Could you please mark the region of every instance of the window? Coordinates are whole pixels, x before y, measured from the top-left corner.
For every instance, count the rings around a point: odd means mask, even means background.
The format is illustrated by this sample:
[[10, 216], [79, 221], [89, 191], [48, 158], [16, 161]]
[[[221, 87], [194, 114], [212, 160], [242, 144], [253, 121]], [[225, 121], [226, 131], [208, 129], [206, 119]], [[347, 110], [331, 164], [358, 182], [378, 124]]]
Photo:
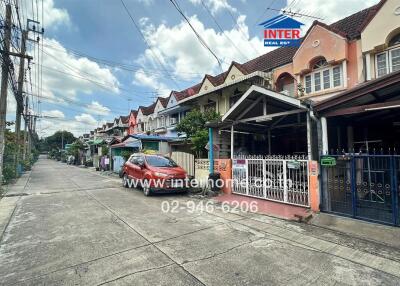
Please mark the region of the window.
[[307, 75], [305, 78], [305, 87], [306, 93], [311, 93], [312, 89], [311, 88], [311, 75]]
[[391, 50], [390, 59], [391, 57], [391, 71], [394, 72], [400, 70], [400, 49], [394, 49], [396, 50]]
[[387, 68], [388, 68], [387, 61], [387, 52], [379, 54], [376, 56], [377, 70], [377, 76], [380, 77], [387, 74], [388, 73]]
[[[342, 70], [341, 66], [327, 67], [324, 64], [325, 67], [317, 70], [305, 76], [304, 80], [305, 90], [306, 94], [323, 91], [339, 87], [343, 85], [342, 76]], [[318, 64], [318, 66], [322, 66], [322, 64]], [[313, 66], [316, 67], [316, 65]]]
[[330, 70], [328, 69], [329, 70], [324, 70], [323, 73], [323, 88], [325, 89], [329, 89], [330, 87]]
[[333, 70], [333, 86], [336, 87], [341, 86], [341, 72], [340, 67], [334, 67]]
[[147, 164], [154, 167], [177, 167], [178, 165], [171, 159], [167, 157], [156, 155], [147, 155], [145, 156]]
[[211, 101], [209, 102], [208, 103], [204, 105], [204, 110], [207, 111], [216, 111], [216, 102]]
[[229, 107], [231, 107], [240, 99], [241, 95], [241, 94], [237, 95], [234, 95], [229, 98]]
[[325, 60], [327, 59], [322, 59], [318, 60], [313, 66], [314, 71], [315, 70], [320, 68], [327, 67], [328, 65], [327, 61]]
[[394, 46], [400, 44], [400, 34], [398, 34], [392, 38], [389, 42], [389, 46]]
[[321, 90], [321, 76], [320, 72], [314, 74], [314, 91], [317, 92]]
[[400, 71], [400, 34], [396, 34], [389, 42], [388, 45], [390, 48], [382, 53], [376, 54], [375, 59], [376, 77], [380, 77], [392, 72]]

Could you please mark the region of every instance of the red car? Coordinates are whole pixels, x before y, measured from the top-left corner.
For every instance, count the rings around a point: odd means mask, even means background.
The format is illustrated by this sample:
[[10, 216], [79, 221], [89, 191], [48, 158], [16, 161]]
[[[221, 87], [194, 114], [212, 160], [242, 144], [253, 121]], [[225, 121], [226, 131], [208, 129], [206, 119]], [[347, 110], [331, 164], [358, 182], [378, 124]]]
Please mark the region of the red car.
[[131, 156], [124, 165], [122, 173], [123, 183], [124, 187], [141, 187], [145, 196], [148, 196], [156, 192], [162, 193], [169, 192], [184, 192], [187, 190], [186, 186], [187, 174], [185, 170], [177, 165], [174, 161], [167, 157], [159, 155], [150, 155], [139, 153], [131, 155]]

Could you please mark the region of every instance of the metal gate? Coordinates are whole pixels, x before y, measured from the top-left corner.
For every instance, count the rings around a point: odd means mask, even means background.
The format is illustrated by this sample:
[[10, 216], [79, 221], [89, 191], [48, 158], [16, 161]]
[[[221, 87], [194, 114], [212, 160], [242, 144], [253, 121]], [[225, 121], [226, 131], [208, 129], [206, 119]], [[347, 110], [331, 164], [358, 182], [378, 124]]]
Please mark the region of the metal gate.
[[347, 154], [345, 155], [327, 155], [322, 157], [322, 160], [327, 159], [331, 162], [330, 166], [321, 166], [321, 189], [322, 193], [321, 210], [353, 217], [366, 220], [395, 225], [399, 225], [400, 221], [399, 210], [400, 188], [399, 184], [400, 172], [400, 156], [394, 155], [363, 155]]
[[265, 157], [261, 156], [243, 156], [234, 158], [232, 164], [232, 192], [238, 194], [291, 204], [303, 206], [309, 206], [309, 185], [308, 162], [304, 157], [290, 156], [292, 157], [274, 156]]

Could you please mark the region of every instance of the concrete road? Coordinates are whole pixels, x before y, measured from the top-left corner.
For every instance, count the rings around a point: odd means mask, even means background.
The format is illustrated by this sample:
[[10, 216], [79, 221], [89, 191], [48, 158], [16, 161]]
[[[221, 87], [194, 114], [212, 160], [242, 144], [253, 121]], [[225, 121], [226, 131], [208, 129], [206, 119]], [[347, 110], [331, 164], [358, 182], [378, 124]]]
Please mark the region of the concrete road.
[[[140, 191], [122, 188], [120, 180], [104, 176], [92, 171], [41, 158], [31, 173], [21, 178], [0, 201], [0, 284], [5, 285], [214, 285], [331, 285], [339, 284], [354, 285], [400, 285], [400, 250], [380, 243], [344, 235], [318, 227], [279, 220], [271, 217], [232, 210], [228, 212], [217, 205], [208, 205], [208, 209], [204, 208], [206, 201], [180, 195], [144, 197]], [[169, 206], [174, 212], [162, 212]]]

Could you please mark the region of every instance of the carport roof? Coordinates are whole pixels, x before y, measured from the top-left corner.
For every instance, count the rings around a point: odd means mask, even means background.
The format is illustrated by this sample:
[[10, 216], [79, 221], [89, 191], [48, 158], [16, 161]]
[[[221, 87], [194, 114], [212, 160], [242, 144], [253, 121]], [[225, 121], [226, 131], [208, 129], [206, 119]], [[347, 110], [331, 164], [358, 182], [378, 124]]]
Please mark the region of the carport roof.
[[334, 116], [351, 114], [363, 112], [378, 108], [386, 108], [389, 106], [400, 104], [400, 71], [398, 71], [364, 83], [357, 86], [332, 97], [319, 103], [314, 106], [314, 110], [323, 116]]
[[231, 121], [235, 121], [241, 115], [245, 115], [246, 111], [251, 105], [253, 103], [263, 95], [272, 100], [284, 106], [288, 106], [287, 110], [299, 110], [297, 109], [307, 110], [307, 106], [303, 104], [300, 100], [259, 86], [252, 85], [241, 97], [229, 110], [222, 118], [222, 122]]

